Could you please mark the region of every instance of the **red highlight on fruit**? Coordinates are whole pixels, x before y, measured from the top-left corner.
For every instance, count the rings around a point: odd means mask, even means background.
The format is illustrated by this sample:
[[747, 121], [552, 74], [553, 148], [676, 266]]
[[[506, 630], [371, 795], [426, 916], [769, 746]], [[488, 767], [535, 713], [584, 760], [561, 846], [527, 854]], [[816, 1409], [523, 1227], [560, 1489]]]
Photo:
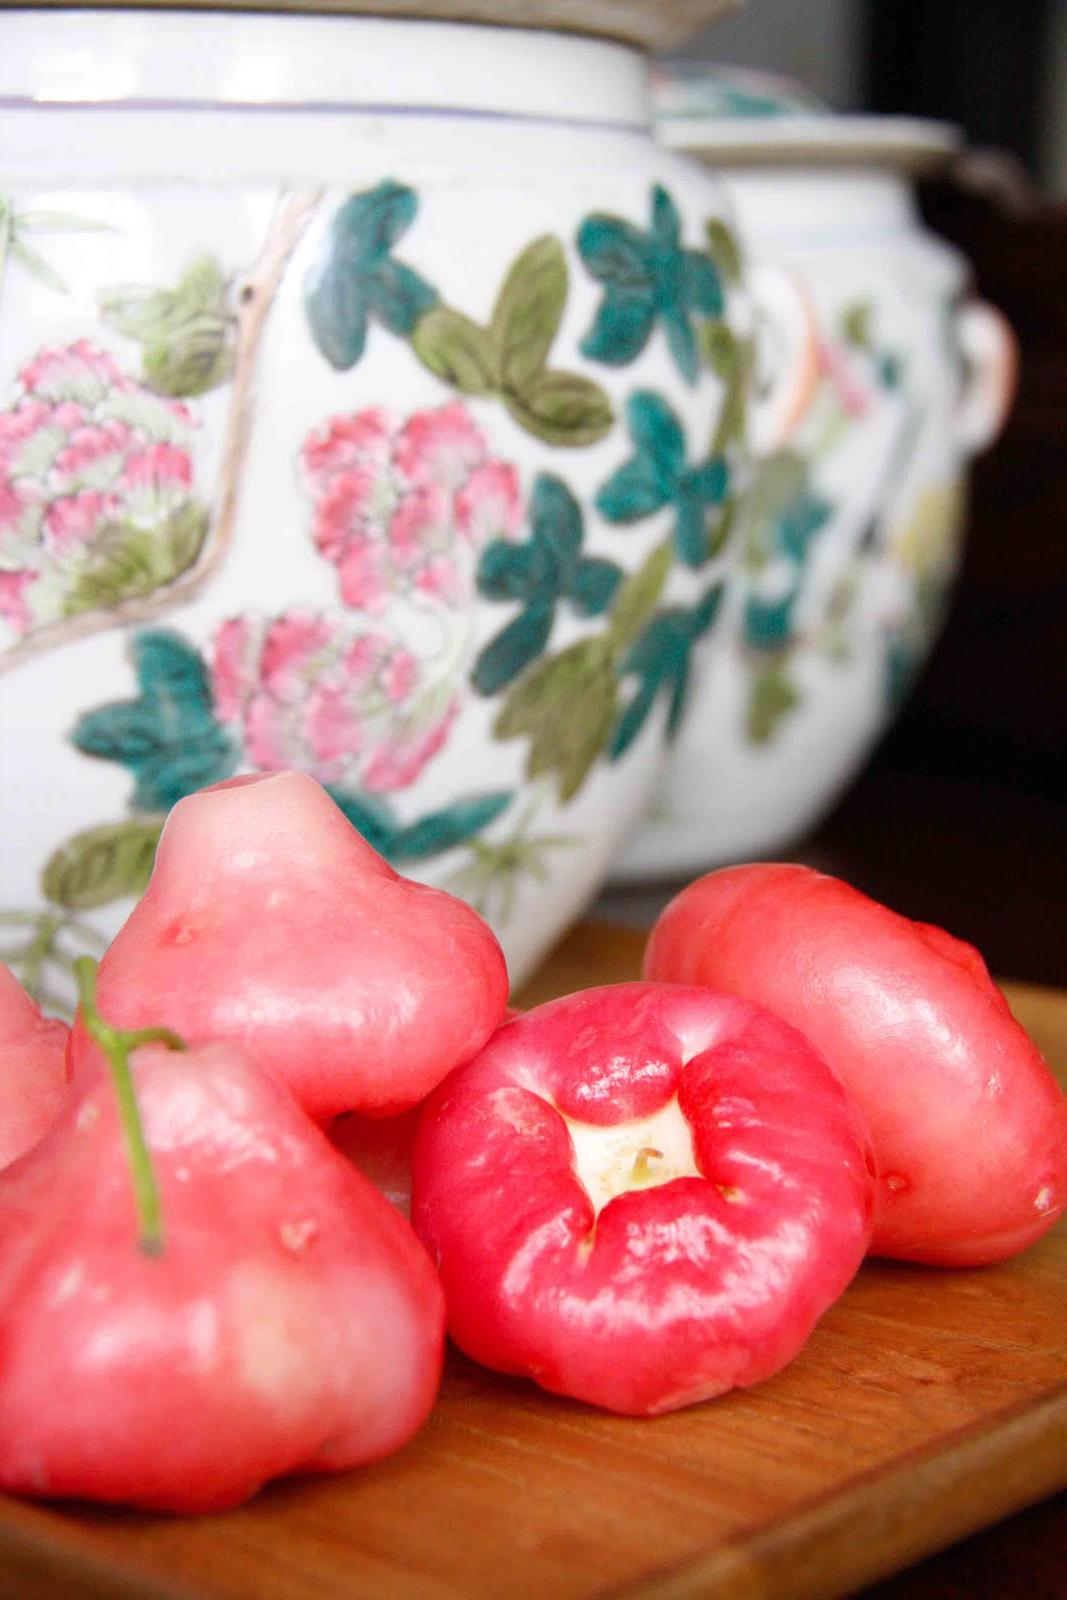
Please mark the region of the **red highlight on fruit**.
[[[322, 1122], [353, 1109], [375, 1116], [399, 1113], [421, 1100], [450, 1069], [477, 1053], [505, 1013], [508, 983], [504, 959], [493, 933], [474, 911], [452, 895], [403, 879], [368, 845], [314, 780], [292, 772], [222, 784], [179, 801], [167, 820], [148, 887], [99, 966], [100, 1009], [117, 1025], [134, 1029], [163, 1018], [190, 1043], [231, 1040], [288, 1086], [309, 1114]], [[83, 1029], [76, 1026], [71, 1055], [76, 1065], [91, 1051]]]
[[443, 1351], [443, 1296], [433, 1267], [402, 1216], [345, 1161], [281, 1086], [228, 1043], [179, 1052], [149, 1043], [132, 1051], [129, 1059], [158, 1201], [158, 1229], [148, 1241], [135, 1203], [124, 1123], [110, 1078], [94, 1070], [83, 1071], [57, 1124], [34, 1150], [0, 1176], [0, 1488], [39, 1496], [88, 1498], [172, 1511], [203, 1512], [235, 1505], [279, 1473], [340, 1470], [378, 1459], [399, 1447], [422, 1424], [436, 1396]]
[[664, 911], [649, 940], [644, 972], [651, 979], [709, 986], [766, 1005], [808, 1036], [854, 1099], [870, 1128], [880, 1172], [879, 1201], [872, 1248], [876, 1253], [940, 1265], [975, 1265], [1005, 1259], [1038, 1240], [1067, 1209], [1067, 1101], [1039, 1052], [1013, 1017], [977, 950], [938, 928], [908, 920], [838, 880], [796, 865], [760, 864], [715, 871], [684, 889]]
[[626, 984], [582, 992], [537, 1008], [503, 1027], [475, 1061], [452, 1074], [428, 1100], [414, 1151], [412, 1220], [439, 1266], [448, 1305], [449, 1333], [468, 1355], [494, 1369], [530, 1376], [543, 1386], [625, 1414], [659, 1413], [770, 1377], [797, 1354], [817, 1320], [851, 1280], [869, 1244], [873, 1187], [867, 1138], [838, 1081], [805, 1038], [760, 1007], [702, 990], [658, 984]]
[[0, 962], [0, 1170], [35, 1145], [59, 1114], [67, 1093], [65, 1059], [69, 1030], [61, 1020], [47, 1019], [7, 967]]

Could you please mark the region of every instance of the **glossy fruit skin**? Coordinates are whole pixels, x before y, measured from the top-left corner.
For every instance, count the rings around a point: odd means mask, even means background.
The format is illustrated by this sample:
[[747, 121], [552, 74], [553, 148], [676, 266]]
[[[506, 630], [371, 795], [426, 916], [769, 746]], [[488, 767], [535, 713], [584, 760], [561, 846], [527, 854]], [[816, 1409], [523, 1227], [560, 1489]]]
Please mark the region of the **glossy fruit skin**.
[[[426, 1103], [414, 1151], [412, 1221], [442, 1273], [451, 1336], [466, 1353], [489, 1367], [531, 1377], [545, 1388], [635, 1416], [664, 1412], [771, 1376], [796, 1355], [819, 1317], [847, 1286], [868, 1247], [873, 1186], [865, 1135], [837, 1081], [806, 1040], [761, 1008], [699, 990], [652, 984], [624, 984], [586, 991], [536, 1008], [501, 1029], [476, 1061], [452, 1074]], [[566, 1117], [604, 1127], [647, 1116], [675, 1097], [689, 1124], [701, 1174], [618, 1194], [594, 1217], [594, 1205], [576, 1173]]]
[[644, 972], [652, 979], [702, 984], [761, 1002], [810, 1037], [854, 1098], [870, 1128], [881, 1174], [873, 1246], [874, 1253], [940, 1265], [977, 1265], [1007, 1258], [1037, 1240], [1067, 1208], [1067, 1102], [1038, 1050], [1015, 1021], [977, 950], [938, 928], [910, 921], [833, 878], [796, 865], [762, 864], [721, 869], [688, 886], [663, 912], [648, 943]]
[[69, 1030], [63, 1021], [46, 1018], [7, 967], [0, 962], [0, 1171], [37, 1143], [58, 1115], [67, 1093], [65, 1059]]
[[131, 1058], [162, 1200], [164, 1251], [153, 1259], [141, 1251], [112, 1086], [101, 1071], [82, 1071], [60, 1120], [35, 1150], [0, 1176], [0, 1488], [36, 1496], [86, 1498], [180, 1512], [212, 1511], [237, 1504], [278, 1473], [345, 1469], [390, 1454], [421, 1426], [436, 1395], [443, 1351], [443, 1297], [432, 1265], [404, 1219], [336, 1153], [287, 1092], [228, 1044], [178, 1054], [149, 1044]]
[[[319, 785], [302, 774], [234, 780], [182, 799], [168, 816], [149, 885], [101, 963], [98, 982], [101, 1011], [114, 1025], [132, 1030], [165, 1018], [187, 1041], [232, 1040], [288, 1086], [310, 1115], [322, 1122], [349, 1110], [388, 1116], [418, 1103], [452, 1067], [476, 1054], [504, 1014], [508, 984], [505, 961], [491, 930], [474, 911], [452, 895], [401, 878], [361, 837]], [[77, 1025], [71, 1049], [75, 1066], [87, 1052], [85, 1032]]]

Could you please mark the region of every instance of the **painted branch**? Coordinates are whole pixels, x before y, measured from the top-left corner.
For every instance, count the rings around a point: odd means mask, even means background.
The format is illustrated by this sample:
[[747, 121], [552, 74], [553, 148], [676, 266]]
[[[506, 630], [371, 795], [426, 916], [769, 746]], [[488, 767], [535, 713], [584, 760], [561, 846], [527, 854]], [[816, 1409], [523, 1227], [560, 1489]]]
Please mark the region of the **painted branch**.
[[255, 267], [242, 281], [238, 294], [238, 325], [233, 378], [219, 482], [210, 528], [196, 561], [180, 575], [146, 595], [131, 598], [104, 609], [84, 612], [37, 629], [0, 656], [0, 675], [33, 656], [103, 630], [147, 621], [193, 598], [212, 579], [226, 557], [232, 541], [244, 465], [253, 424], [255, 381], [259, 349], [268, 317], [289, 260], [321, 200], [322, 190], [284, 195]]

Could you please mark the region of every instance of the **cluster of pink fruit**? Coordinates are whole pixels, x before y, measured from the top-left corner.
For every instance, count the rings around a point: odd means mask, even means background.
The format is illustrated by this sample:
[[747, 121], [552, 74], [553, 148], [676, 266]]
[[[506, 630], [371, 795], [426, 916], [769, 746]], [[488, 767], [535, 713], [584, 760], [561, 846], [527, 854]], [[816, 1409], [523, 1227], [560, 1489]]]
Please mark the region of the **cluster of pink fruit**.
[[311, 778], [288, 774], [230, 782], [181, 801], [167, 823], [150, 886], [98, 969], [85, 962], [75, 1029], [46, 1020], [0, 968], [0, 1487], [194, 1512], [234, 1505], [278, 1473], [346, 1469], [396, 1450], [424, 1421], [438, 1391], [445, 1333], [484, 1364], [622, 1413], [654, 1414], [769, 1377], [793, 1357], [869, 1251], [953, 1266], [997, 1261], [1035, 1241], [1067, 1207], [1067, 1102], [970, 947], [897, 916], [836, 881], [792, 866], [727, 869], [690, 886], [666, 911], [649, 944], [646, 982], [584, 991], [520, 1016], [506, 1014], [507, 974], [496, 940], [474, 912], [450, 896], [401, 879], [365, 843]]

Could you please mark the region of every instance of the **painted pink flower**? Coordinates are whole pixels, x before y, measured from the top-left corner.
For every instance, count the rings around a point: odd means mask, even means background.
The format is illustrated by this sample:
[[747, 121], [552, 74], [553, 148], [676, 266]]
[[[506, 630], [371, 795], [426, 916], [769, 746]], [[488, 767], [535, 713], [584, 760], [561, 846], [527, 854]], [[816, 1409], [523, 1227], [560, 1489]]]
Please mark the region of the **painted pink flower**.
[[91, 565], [96, 541], [127, 524], [139, 535], [166, 527], [169, 517], [193, 499], [192, 431], [196, 420], [186, 405], [158, 395], [123, 373], [112, 356], [84, 339], [68, 346], [43, 348], [19, 373], [13, 407], [0, 414], [0, 566], [19, 577], [18, 604], [10, 598], [16, 591], [7, 583], [8, 600], [0, 616], [14, 638], [64, 616], [84, 570]]
[[372, 792], [387, 793], [408, 787], [417, 779], [426, 765], [440, 750], [446, 742], [459, 708], [458, 698], [452, 698], [441, 714], [422, 726], [410, 726], [383, 740], [369, 755], [362, 774], [364, 787]]
[[91, 543], [111, 523], [116, 520], [119, 507], [117, 498], [94, 491], [83, 491], [53, 501], [45, 514], [43, 546], [49, 556], [61, 558]]
[[821, 369], [832, 385], [842, 409], [851, 417], [862, 417], [867, 413], [872, 403], [872, 395], [849, 351], [839, 344], [824, 343], [820, 346], [819, 355]]
[[37, 573], [31, 570], [20, 571], [0, 571], [0, 616], [6, 619], [16, 633], [22, 633], [29, 625], [30, 619], [24, 593], [36, 581]]
[[309, 773], [325, 784], [383, 792], [412, 785], [445, 741], [459, 705], [455, 696], [442, 708], [440, 688], [424, 684], [422, 666], [409, 648], [379, 631], [348, 635], [338, 619], [309, 611], [292, 611], [263, 624], [239, 617], [224, 622], [216, 633], [210, 660], [216, 715], [239, 733], [248, 762], [265, 771], [292, 767]]
[[342, 600], [351, 608], [377, 614], [397, 595], [421, 604], [460, 609], [472, 598], [478, 553], [490, 539], [517, 535], [522, 517], [517, 471], [510, 464], [490, 457], [487, 439], [463, 402], [414, 413], [400, 425], [381, 407], [331, 419], [307, 438], [302, 455], [305, 480], [313, 501], [312, 534], [316, 548], [338, 568]]

